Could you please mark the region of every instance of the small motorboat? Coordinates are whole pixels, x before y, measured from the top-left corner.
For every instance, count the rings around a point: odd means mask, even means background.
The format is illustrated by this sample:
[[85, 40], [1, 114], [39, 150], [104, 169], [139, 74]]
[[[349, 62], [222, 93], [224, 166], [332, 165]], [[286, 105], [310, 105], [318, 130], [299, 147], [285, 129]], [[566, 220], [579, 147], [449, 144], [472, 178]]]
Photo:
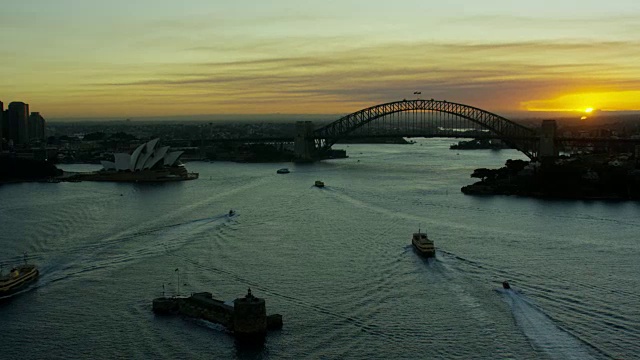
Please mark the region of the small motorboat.
[[508, 281], [503, 281], [502, 284], [503, 288], [506, 289], [511, 289], [510, 284], [509, 285]]
[[229, 210], [228, 216], [230, 217], [235, 215], [235, 211], [231, 209], [232, 210]]
[[315, 187], [323, 188], [325, 185], [323, 181], [317, 180], [316, 180], [314, 184]]
[[289, 169], [287, 168], [282, 168], [277, 170], [277, 174], [286, 174], [290, 173]]

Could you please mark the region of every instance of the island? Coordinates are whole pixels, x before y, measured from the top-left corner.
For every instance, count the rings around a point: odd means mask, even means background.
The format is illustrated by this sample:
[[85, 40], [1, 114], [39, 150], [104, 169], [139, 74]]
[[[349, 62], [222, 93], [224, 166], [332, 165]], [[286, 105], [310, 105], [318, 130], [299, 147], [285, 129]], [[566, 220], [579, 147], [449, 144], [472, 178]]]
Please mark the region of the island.
[[467, 141], [460, 141], [456, 144], [452, 144], [449, 149], [456, 150], [474, 150], [484, 149], [497, 150], [513, 148], [502, 141], [498, 139], [474, 139]]
[[629, 154], [618, 154], [614, 155], [599, 154], [589, 155], [562, 156], [554, 160], [539, 162], [533, 162], [521, 160], [507, 160], [505, 166], [499, 169], [478, 168], [470, 176], [481, 181], [461, 188], [462, 193], [469, 195], [513, 195], [550, 198], [633, 200], [640, 200], [640, 164], [637, 158]]

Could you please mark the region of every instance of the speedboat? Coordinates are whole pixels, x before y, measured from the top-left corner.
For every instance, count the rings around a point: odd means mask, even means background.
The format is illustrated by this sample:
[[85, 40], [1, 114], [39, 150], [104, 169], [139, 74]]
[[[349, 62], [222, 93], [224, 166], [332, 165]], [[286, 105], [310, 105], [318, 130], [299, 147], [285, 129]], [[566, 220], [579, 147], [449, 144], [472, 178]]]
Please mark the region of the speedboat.
[[233, 216], [235, 215], [235, 211], [231, 209], [232, 210], [229, 210], [228, 216]]
[[506, 289], [511, 289], [510, 284], [509, 285], [508, 281], [503, 281], [502, 284], [503, 288]]
[[316, 180], [314, 184], [314, 186], [321, 188], [325, 186], [324, 182], [319, 180]]
[[412, 244], [417, 251], [422, 255], [426, 257], [435, 257], [435, 249], [434, 242], [428, 238], [426, 232], [422, 233], [419, 228], [419, 232], [413, 234], [412, 240]]
[[289, 169], [287, 168], [282, 168], [276, 171], [278, 172], [276, 173], [281, 174], [286, 174], [290, 173]]
[[12, 268], [6, 276], [0, 272], [0, 298], [7, 297], [12, 295], [27, 287], [31, 283], [36, 281], [39, 275], [39, 271], [35, 265], [26, 263], [26, 255], [25, 258], [25, 263]]

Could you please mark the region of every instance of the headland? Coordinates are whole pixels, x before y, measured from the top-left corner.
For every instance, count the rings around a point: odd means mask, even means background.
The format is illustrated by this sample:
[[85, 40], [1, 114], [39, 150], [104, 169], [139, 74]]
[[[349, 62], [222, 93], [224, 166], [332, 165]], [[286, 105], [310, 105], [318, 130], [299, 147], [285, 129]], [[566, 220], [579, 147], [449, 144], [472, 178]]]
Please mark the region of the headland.
[[540, 162], [532, 162], [521, 160], [508, 160], [503, 168], [497, 169], [478, 168], [470, 176], [482, 179], [474, 184], [462, 187], [461, 191], [468, 195], [513, 195], [546, 198], [628, 200], [640, 200], [640, 164], [637, 158], [629, 154], [608, 155], [604, 154], [590, 155], [563, 156], [555, 160]]

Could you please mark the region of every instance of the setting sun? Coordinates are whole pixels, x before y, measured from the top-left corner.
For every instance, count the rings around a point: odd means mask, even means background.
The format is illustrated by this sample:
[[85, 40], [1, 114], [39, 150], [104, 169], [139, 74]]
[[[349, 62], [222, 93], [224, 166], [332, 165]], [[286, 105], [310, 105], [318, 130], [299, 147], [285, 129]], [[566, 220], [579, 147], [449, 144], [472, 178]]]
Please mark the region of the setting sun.
[[[292, 14], [290, 1], [190, 1], [148, 0], [126, 1], [126, 11], [105, 1], [92, 0], [76, 1], [4, 1], [0, 13], [0, 43], [12, 45], [0, 50], [0, 102], [24, 101], [48, 119], [95, 118], [118, 118], [234, 114], [348, 114], [373, 105], [402, 99], [418, 88], [427, 97], [467, 104], [510, 117], [531, 111], [565, 113], [576, 117], [615, 111], [640, 111], [638, 47], [640, 32], [635, 31], [640, 11], [632, 0], [620, 0], [607, 2], [583, 1], [579, 7], [568, 1], [555, 1], [553, 11], [539, 2], [486, 0], [434, 1], [407, 0], [400, 7], [391, 2], [369, 2], [365, 9], [358, 0], [300, 2]], [[464, 13], [457, 11], [464, 4]]]
[[574, 112], [592, 114], [601, 111], [618, 111], [623, 110], [630, 111], [640, 109], [640, 104], [638, 100], [640, 97], [640, 91], [634, 90], [627, 90], [623, 91], [582, 92], [569, 93], [546, 99], [540, 99], [521, 102], [522, 108], [529, 111], [545, 111]]

